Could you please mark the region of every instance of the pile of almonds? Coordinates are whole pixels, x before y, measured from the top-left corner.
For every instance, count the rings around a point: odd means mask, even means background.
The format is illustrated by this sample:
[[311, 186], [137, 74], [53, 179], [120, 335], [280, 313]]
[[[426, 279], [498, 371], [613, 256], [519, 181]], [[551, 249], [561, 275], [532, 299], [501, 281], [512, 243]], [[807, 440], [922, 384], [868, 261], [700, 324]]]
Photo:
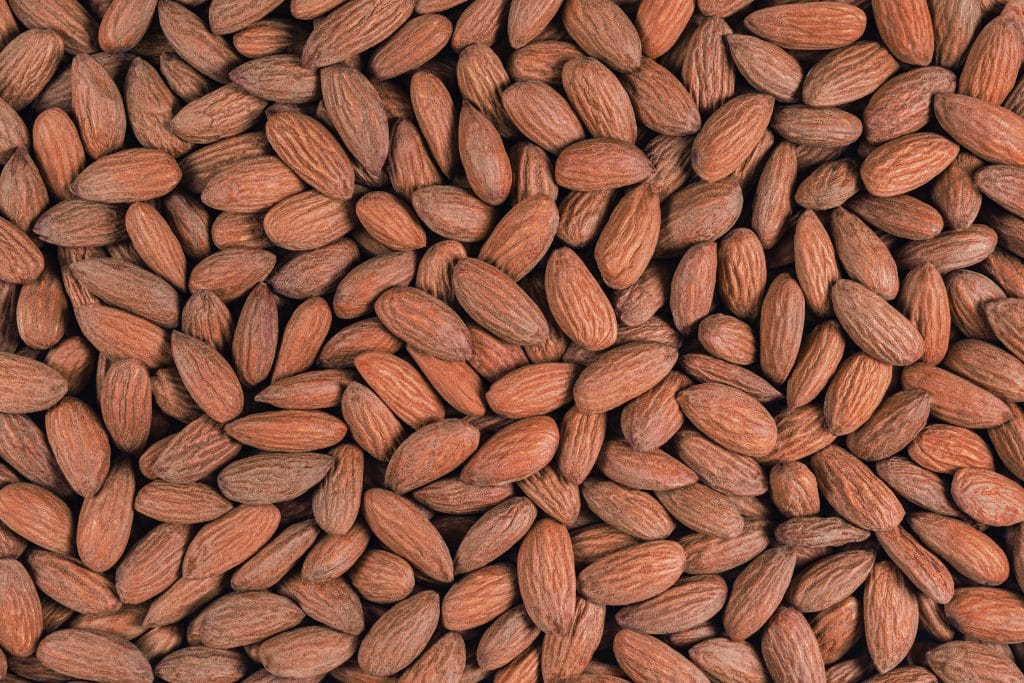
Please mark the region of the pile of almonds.
[[0, 679], [7, 681], [187, 682], [650, 683], [1022, 683], [1024, 676], [1024, 165], [1024, 0], [0, 0]]

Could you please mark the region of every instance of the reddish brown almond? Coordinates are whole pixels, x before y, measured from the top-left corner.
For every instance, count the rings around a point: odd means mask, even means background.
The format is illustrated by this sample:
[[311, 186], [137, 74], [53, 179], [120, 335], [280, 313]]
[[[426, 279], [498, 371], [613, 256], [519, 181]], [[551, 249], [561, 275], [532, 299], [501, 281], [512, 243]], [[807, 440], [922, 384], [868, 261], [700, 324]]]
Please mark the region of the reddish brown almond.
[[405, 439], [393, 453], [388, 463], [385, 480], [388, 487], [397, 492], [403, 494], [436, 480], [456, 469], [471, 456], [477, 448], [480, 438], [479, 431], [462, 420], [442, 420], [424, 426]]
[[787, 274], [780, 274], [769, 286], [764, 295], [762, 306], [759, 335], [760, 364], [765, 375], [769, 380], [780, 383], [786, 379], [796, 362], [799, 351], [799, 342], [803, 334], [804, 310], [805, 304], [801, 289], [795, 279]]
[[966, 95], [942, 93], [935, 97], [935, 114], [940, 124], [946, 132], [964, 147], [979, 157], [993, 163], [1020, 164], [1024, 159], [1024, 120], [1009, 110]]
[[463, 481], [478, 486], [490, 486], [518, 481], [538, 471], [554, 457], [558, 444], [558, 431], [556, 423], [548, 417], [538, 417], [517, 421], [503, 428], [481, 446], [465, 465], [460, 476]]
[[267, 122], [266, 131], [268, 141], [278, 155], [300, 178], [325, 195], [342, 200], [351, 196], [354, 180], [352, 166], [345, 151], [331, 135], [327, 128], [315, 119], [297, 113], [281, 112], [270, 117]]
[[1024, 603], [1018, 594], [1004, 589], [986, 587], [966, 587], [956, 591], [953, 598], [945, 607], [947, 617], [955, 627], [969, 637], [996, 643], [1019, 642], [1018, 638], [1022, 637], [1020, 619], [1024, 614]]
[[472, 105], [467, 103], [461, 109], [458, 126], [458, 145], [460, 157], [467, 174], [467, 180], [473, 192], [480, 200], [489, 205], [495, 206], [504, 202], [511, 191], [512, 179], [511, 163], [505, 150], [498, 130], [485, 114]]
[[[301, 607], [303, 611], [319, 622], [344, 633], [355, 635], [361, 633], [364, 629], [363, 615], [355, 592], [343, 578], [321, 579], [315, 582], [293, 575], [284, 579], [280, 585], [281, 592]], [[361, 533], [366, 534], [365, 527]]]
[[384, 192], [372, 192], [362, 196], [356, 204], [356, 214], [360, 222], [370, 235], [386, 246], [401, 251], [426, 247], [426, 236], [422, 228], [406, 206], [394, 196]]
[[903, 317], [880, 297], [858, 283], [848, 280], [841, 280], [833, 286], [831, 293], [832, 303], [837, 317], [844, 330], [861, 349], [878, 360], [898, 366], [910, 365], [923, 354], [923, 341], [920, 334], [909, 320]]
[[206, 646], [226, 649], [255, 643], [296, 626], [304, 616], [301, 610], [290, 599], [265, 591], [250, 591], [229, 594], [218, 599], [199, 613], [193, 622], [192, 630], [197, 639]]
[[239, 416], [242, 410], [243, 399], [241, 386], [236, 375], [225, 359], [214, 349], [203, 341], [175, 332], [172, 336], [172, 353], [176, 367], [191, 396], [199, 406], [218, 422], [227, 422]]
[[224, 464], [235, 457], [241, 449], [241, 444], [235, 441], [226, 434], [223, 427], [207, 416], [202, 416], [192, 421], [180, 432], [172, 436], [158, 449], [151, 448], [148, 454], [151, 458], [146, 469], [160, 478], [173, 483], [188, 483], [196, 481], [207, 475], [211, 474]]
[[553, 317], [567, 337], [589, 350], [599, 351], [611, 346], [615, 340], [617, 332], [614, 311], [596, 279], [576, 253], [566, 247], [553, 252], [549, 257], [545, 273], [545, 294]]
[[[254, 136], [242, 133], [260, 116], [266, 106], [265, 101], [232, 84], [217, 89], [190, 102], [175, 114], [170, 123], [171, 132], [183, 140], [194, 143], [213, 143], [223, 141], [221, 146], [198, 150], [184, 159], [182, 163], [183, 176], [186, 184], [196, 191], [204, 188], [211, 178], [226, 167], [244, 158], [254, 158], [268, 151], [264, 135]], [[243, 152], [241, 157], [232, 156], [232, 152]]]
[[816, 561], [798, 574], [790, 588], [788, 597], [791, 604], [802, 611], [808, 612], [825, 610], [837, 604], [860, 587], [868, 577], [875, 562], [874, 552], [869, 549], [854, 549], [831, 555]]
[[10, 353], [0, 353], [0, 371], [7, 379], [0, 394], [0, 411], [11, 413], [28, 413], [44, 410], [56, 404], [67, 392], [68, 384], [64, 377], [54, 370], [40, 362]]
[[654, 491], [672, 489], [693, 484], [697, 478], [695, 472], [661, 450], [643, 451], [634, 450], [623, 441], [610, 441], [605, 445], [598, 460], [597, 465], [601, 472], [610, 479], [625, 486]]
[[937, 646], [926, 653], [928, 666], [941, 678], [945, 680], [982, 681], [984, 676], [992, 676], [1007, 680], [1020, 680], [1020, 670], [1016, 665], [993, 648], [985, 643], [966, 641], [953, 641]]
[[65, 503], [54, 494], [38, 485], [24, 482], [15, 482], [0, 489], [0, 522], [22, 537], [37, 545], [55, 552], [72, 553], [73, 524], [70, 510]]
[[597, 604], [614, 605], [633, 604], [656, 596], [672, 585], [681, 576], [686, 555], [678, 544], [670, 541], [654, 541], [634, 546], [611, 554], [586, 567], [579, 575], [579, 592]]
[[[852, 43], [864, 33], [866, 18], [862, 10], [838, 2], [825, 2], [806, 7], [794, 6], [780, 6], [754, 11], [744, 19], [744, 24], [751, 32], [784, 48], [796, 50], [823, 50], [837, 48]], [[822, 31], [821, 26], [828, 26], [828, 31]]]
[[290, 452], [296, 452], [326, 448], [339, 442], [347, 432], [347, 427], [338, 419], [324, 412], [312, 411], [281, 410], [250, 415], [239, 418], [225, 425], [225, 431], [229, 436], [242, 444], [265, 450], [276, 450]]
[[788, 548], [780, 547], [765, 551], [742, 571], [737, 578], [723, 615], [725, 628], [731, 639], [742, 640], [757, 632], [768, 620], [781, 603], [793, 575], [797, 556]]
[[5, 220], [0, 219], [0, 252], [4, 257], [4, 264], [0, 270], [0, 274], [6, 282], [19, 283], [28, 283], [37, 278], [43, 271], [44, 265], [41, 252], [26, 234], [15, 225]]
[[386, 114], [380, 97], [366, 77], [356, 70], [346, 66], [338, 65], [325, 68], [321, 79], [325, 113], [347, 149], [358, 163], [370, 173], [378, 173], [383, 166], [386, 158], [388, 131]]
[[60, 35], [54, 31], [42, 29], [30, 29], [14, 37], [0, 53], [0, 95], [14, 110], [21, 110], [37, 97], [53, 76], [61, 59], [64, 47]]
[[137, 512], [162, 522], [187, 524], [206, 522], [222, 516], [232, 509], [230, 502], [214, 490], [204, 484], [195, 483], [187, 484], [177, 484], [155, 481], [142, 487], [135, 496], [134, 507]]
[[898, 500], [886, 484], [875, 476], [868, 467], [839, 447], [831, 447], [812, 457], [811, 464], [825, 497], [842, 516], [858, 526], [872, 530], [885, 530], [893, 528], [902, 520], [904, 512]]
[[895, 454], [910, 443], [926, 424], [928, 414], [932, 401], [926, 392], [915, 389], [895, 393], [885, 399], [870, 418], [859, 428], [847, 437], [847, 447], [860, 458], [869, 461], [881, 460]]
[[655, 635], [673, 633], [698, 625], [717, 614], [725, 604], [727, 589], [724, 581], [719, 576], [700, 576], [686, 578], [654, 598], [619, 610], [616, 615], [616, 620], [621, 626], [641, 632]]
[[280, 519], [280, 514], [276, 507], [268, 505], [256, 506], [239, 506], [224, 516], [204, 526], [189, 545], [183, 560], [182, 571], [184, 577], [193, 579], [204, 578], [220, 574], [242, 563], [268, 541], [276, 530]]
[[85, 629], [70, 628], [56, 631], [50, 634], [39, 643], [37, 657], [47, 667], [64, 675], [108, 682], [125, 681], [146, 683], [153, 680], [153, 672], [150, 664], [135, 646], [123, 638]]
[[682, 46], [678, 58], [682, 63], [681, 73], [682, 79], [693, 96], [701, 112], [707, 115], [735, 94], [735, 75], [730, 67], [728, 50], [725, 44], [725, 37], [733, 33], [728, 23], [722, 17], [709, 17], [709, 19], [700, 23]]
[[71, 186], [72, 192], [82, 199], [112, 203], [126, 203], [149, 200], [168, 194], [181, 180], [181, 170], [171, 156], [162, 151], [138, 149], [113, 153], [89, 165], [76, 177]]
[[867, 190], [877, 196], [892, 196], [908, 192], [930, 181], [951, 163], [959, 151], [959, 147], [940, 135], [926, 133], [915, 133], [884, 143], [868, 155], [861, 167], [861, 177]]
[[490, 621], [511, 607], [517, 594], [515, 573], [509, 564], [494, 564], [471, 573], [457, 581], [445, 596], [441, 608], [443, 625], [450, 630], [459, 631], [477, 627]]
[[944, 604], [950, 600], [953, 594], [953, 577], [940, 559], [926, 549], [901, 526], [889, 531], [878, 532], [879, 541], [885, 551], [896, 565], [917, 588], [939, 603]]
[[877, 43], [869, 41], [863, 41], [830, 53], [808, 71], [803, 82], [802, 93], [804, 102], [813, 106], [837, 106], [847, 104], [873, 93], [881, 84], [898, 70], [898, 63], [886, 49]]
[[92, 294], [105, 302], [153, 322], [162, 327], [175, 327], [179, 320], [179, 298], [174, 289], [165, 281], [146, 270], [118, 258], [103, 259], [99, 258], [90, 258], [70, 264], [69, 272]]
[[59, 603], [81, 614], [87, 615], [113, 612], [120, 608], [121, 604], [116, 595], [111, 581], [101, 574], [96, 573], [61, 555], [39, 550], [32, 550], [25, 561], [31, 569], [37, 586], [43, 592]]
[[239, 162], [229, 167], [212, 177], [202, 193], [202, 200], [205, 205], [221, 210], [248, 213], [260, 211], [269, 208], [282, 199], [299, 192], [304, 188], [301, 180], [283, 163], [275, 157], [263, 156]]
[[934, 513], [918, 512], [908, 517], [911, 529], [923, 544], [948, 563], [952, 569], [969, 578], [972, 582], [984, 585], [999, 585], [1009, 576], [1009, 564], [1004, 551], [987, 536], [965, 522]]
[[501, 98], [504, 107], [513, 124], [528, 138], [550, 153], [556, 154], [566, 146], [583, 138], [584, 134], [583, 127], [573, 110], [561, 95], [548, 85], [537, 82], [523, 82], [514, 84], [503, 91]]
[[810, 625], [801, 613], [784, 606], [778, 610], [768, 625], [763, 636], [762, 651], [766, 667], [773, 680], [788, 683], [816, 681], [820, 683], [826, 680], [822, 654]]
[[605, 352], [585, 369], [572, 390], [578, 409], [587, 413], [605, 412], [624, 403], [651, 388], [665, 376], [679, 356], [673, 347], [651, 342], [632, 342]]
[[587, 130], [595, 137], [607, 137], [631, 144], [635, 142], [637, 134], [637, 126], [634, 112], [627, 92], [611, 70], [595, 58], [581, 58], [568, 60], [561, 72], [561, 83], [571, 104]]
[[957, 506], [973, 519], [982, 524], [993, 526], [1009, 526], [1023, 520], [1017, 520], [1019, 508], [1015, 502], [1020, 499], [1024, 489], [1007, 477], [985, 469], [971, 468], [962, 468], [954, 475], [951, 492]]
[[618, 188], [642, 182], [652, 175], [653, 167], [650, 161], [643, 152], [631, 144], [610, 138], [596, 138], [575, 143], [567, 147], [559, 154], [555, 167], [555, 179], [561, 187], [571, 190], [583, 190], [587, 191]]
[[371, 489], [364, 494], [364, 514], [371, 529], [390, 549], [407, 560], [423, 573], [439, 581], [450, 582], [453, 576], [452, 559], [436, 529], [416, 509], [414, 505], [396, 494], [380, 489]]
[[511, 498], [487, 511], [468, 531], [459, 546], [455, 556], [455, 568], [457, 573], [465, 573], [481, 567], [500, 556], [512, 545], [518, 542], [528, 531], [536, 517], [536, 508], [526, 497]]
[[949, 300], [939, 271], [930, 263], [925, 263], [910, 271], [904, 279], [899, 301], [906, 316], [913, 322], [920, 332], [925, 343], [922, 361], [931, 364], [937, 363], [945, 356], [949, 342], [951, 318]]
[[903, 134], [912, 133], [925, 126], [930, 118], [932, 98], [935, 94], [952, 92], [955, 87], [955, 74], [940, 67], [926, 67], [918, 69], [913, 69], [890, 79], [873, 94], [864, 111], [865, 138], [873, 145], [896, 138]]
[[628, 72], [635, 70], [641, 63], [641, 41], [636, 29], [616, 4], [602, 0], [570, 0], [563, 9], [563, 21], [569, 34], [584, 51], [604, 62], [617, 71]]
[[391, 354], [377, 351], [371, 351], [357, 356], [355, 365], [363, 379], [395, 414], [398, 418], [416, 430], [428, 423], [445, 417], [443, 405], [437, 395], [419, 372], [409, 363]]
[[99, 489], [107, 475], [110, 463], [110, 448], [108, 436], [95, 413], [84, 402], [67, 396], [48, 411], [45, 420], [47, 436], [55, 458], [68, 482], [76, 492], [85, 497], [93, 495]]
[[316, 68], [344, 61], [382, 42], [398, 29], [411, 15], [414, 3], [410, 0], [397, 2], [364, 1], [334, 11], [323, 20], [311, 34], [303, 49], [303, 62], [307, 67]]
[[359, 647], [358, 657], [361, 667], [372, 675], [385, 676], [397, 673], [410, 664], [425, 648], [436, 627], [440, 614], [440, 599], [435, 591], [422, 591], [399, 603], [386, 612], [368, 631]]
[[0, 564], [0, 603], [8, 617], [0, 625], [0, 642], [6, 651], [15, 656], [28, 657], [35, 651], [37, 643], [43, 632], [43, 618], [40, 599], [30, 576], [21, 562], [11, 559], [1, 559]]
[[453, 271], [453, 287], [457, 300], [473, 320], [500, 338], [512, 343], [523, 344], [539, 344], [546, 338], [549, 332], [546, 319], [534, 301], [506, 275], [496, 268], [478, 259], [463, 259], [457, 263]]
[[154, 670], [157, 676], [168, 681], [186, 680], [189, 675], [200, 674], [218, 680], [222, 677], [226, 678], [243, 675], [245, 670], [245, 661], [238, 653], [202, 646], [192, 646], [173, 651], [161, 660]]
[[589, 480], [580, 488], [583, 496], [592, 512], [604, 521], [638, 538], [646, 540], [658, 540], [668, 536], [674, 526], [673, 520], [658, 499], [645, 492], [627, 488], [612, 482], [597, 480]]
[[631, 680], [643, 683], [666, 680], [701, 680], [705, 676], [697, 666], [678, 651], [662, 641], [652, 636], [625, 629], [616, 634], [613, 643], [613, 650], [617, 663], [629, 675]]
[[76, 546], [80, 559], [88, 568], [98, 572], [106, 571], [113, 567], [122, 556], [129, 540], [133, 518], [132, 502], [135, 486], [134, 476], [127, 461], [123, 460], [111, 467], [108, 475], [95, 494], [85, 499], [80, 512], [76, 532]]
[[721, 180], [737, 170], [752, 152], [768, 126], [773, 108], [773, 99], [765, 95], [741, 95], [728, 101], [710, 116], [694, 140], [692, 162], [695, 172], [706, 181], [711, 182]]
[[568, 533], [564, 526], [551, 520], [542, 519], [538, 521], [522, 541], [517, 562], [517, 575], [523, 602], [532, 621], [545, 633], [564, 634], [571, 628], [575, 606], [576, 580], [572, 555], [572, 548]]
[[377, 298], [374, 307], [379, 319], [394, 334], [408, 343], [411, 347], [444, 360], [466, 360], [470, 353], [470, 342], [468, 330], [455, 313], [441, 301], [417, 289], [405, 287], [395, 287], [386, 291]]
[[365, 599], [380, 603], [389, 604], [397, 602], [409, 596], [414, 588], [415, 578], [411, 565], [400, 557], [386, 551], [368, 550], [352, 569], [349, 575], [355, 588]]
[[158, 595], [174, 583], [179, 575], [180, 563], [188, 541], [189, 528], [183, 525], [173, 524], [162, 524], [155, 527], [138, 541], [127, 553], [117, 568], [115, 586], [119, 597], [127, 604], [140, 604]]
[[126, 115], [122, 97], [112, 78], [94, 57], [88, 54], [78, 54], [72, 61], [71, 95], [72, 107], [78, 125], [83, 146], [90, 157], [96, 159], [123, 146], [126, 127]]
[[1010, 419], [1011, 413], [1006, 404], [996, 396], [969, 381], [944, 370], [922, 364], [917, 364], [906, 369], [902, 378], [904, 387], [925, 390], [931, 397], [931, 408], [932, 414], [954, 425], [973, 429], [997, 426]]
[[229, 500], [252, 505], [264, 505], [286, 501], [304, 493], [325, 477], [333, 461], [329, 456], [315, 453], [276, 454], [272, 453], [263, 453], [236, 460], [220, 471], [217, 480], [218, 488]]
[[[741, 454], [764, 457], [774, 449], [777, 439], [775, 422], [757, 400], [738, 390], [722, 384], [709, 383], [696, 385], [682, 391], [678, 398], [683, 413], [700, 430], [710, 438], [726, 448]], [[730, 406], [727, 410], [719, 411], [718, 407]], [[728, 414], [728, 422], [721, 421]]]

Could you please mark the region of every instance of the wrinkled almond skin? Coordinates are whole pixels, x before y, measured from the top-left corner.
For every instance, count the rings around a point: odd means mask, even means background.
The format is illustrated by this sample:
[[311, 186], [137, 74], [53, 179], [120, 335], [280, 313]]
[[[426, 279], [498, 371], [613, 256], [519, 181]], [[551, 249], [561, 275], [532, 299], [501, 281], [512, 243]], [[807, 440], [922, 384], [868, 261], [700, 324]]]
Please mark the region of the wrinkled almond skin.
[[1024, 0], [0, 0], [0, 680], [193, 681], [660, 683], [1024, 682], [1024, 338]]

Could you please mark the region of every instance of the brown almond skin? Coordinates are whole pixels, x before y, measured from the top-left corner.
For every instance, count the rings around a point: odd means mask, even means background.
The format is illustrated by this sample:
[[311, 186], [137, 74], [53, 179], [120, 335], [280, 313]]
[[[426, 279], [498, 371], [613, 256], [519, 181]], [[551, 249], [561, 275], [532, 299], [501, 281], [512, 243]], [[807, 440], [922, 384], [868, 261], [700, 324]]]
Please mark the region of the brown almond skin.
[[0, 629], [0, 642], [11, 655], [28, 657], [35, 649], [43, 629], [43, 617], [39, 596], [27, 571], [21, 563], [12, 559], [2, 559], [0, 564], [0, 602], [10, 617]]
[[[705, 383], [683, 390], [678, 396], [680, 406], [685, 416], [710, 438], [729, 450], [754, 457], [767, 455], [774, 449], [777, 439], [777, 433], [774, 421], [760, 403], [737, 389], [719, 384]], [[726, 411], [729, 416], [729, 424], [720, 421], [726, 415], [716, 409], [724, 405], [734, 406]]]
[[776, 614], [767, 627], [765, 634], [768, 642], [761, 647], [767, 670], [775, 681], [825, 681], [825, 670], [820, 651], [810, 626], [801, 614], [789, 608], [783, 607]]
[[878, 296], [859, 284], [848, 280], [841, 280], [834, 285], [831, 292], [832, 303], [837, 317], [844, 330], [863, 351], [880, 361], [899, 366], [910, 365], [923, 354], [923, 341], [920, 334], [907, 319], [902, 316]]
[[634, 342], [607, 351], [585, 369], [573, 387], [573, 395], [579, 410], [588, 413], [605, 412], [637, 396], [653, 386], [665, 376], [679, 356], [672, 347], [652, 342]]
[[[578, 589], [587, 599], [599, 604], [612, 605], [632, 604], [653, 597], [669, 587], [681, 576], [685, 562], [685, 554], [677, 544], [669, 541], [652, 541], [613, 553], [589, 565], [579, 575]], [[643, 572], [638, 571], [643, 566]]]
[[445, 420], [426, 425], [409, 436], [394, 452], [389, 461], [385, 479], [389, 487], [399, 493], [405, 493], [436, 480], [457, 468], [476, 450], [480, 439], [479, 431], [467, 423], [457, 420]]
[[420, 571], [440, 581], [450, 582], [454, 575], [451, 557], [438, 532], [426, 519], [422, 518], [411, 503], [397, 495], [382, 489], [371, 489], [364, 493], [364, 511], [369, 527], [390, 549], [407, 560]]
[[251, 591], [223, 596], [205, 608], [196, 618], [195, 634], [205, 646], [222, 648], [239, 647], [257, 642], [297, 625], [302, 619], [303, 613], [290, 599], [264, 591]]
[[1024, 632], [1024, 230], [1024, 0], [636, 0], [0, 0], [0, 676], [16, 680], [183, 681], [622, 682], [1024, 681], [1015, 661]]
[[726, 632], [735, 640], [743, 640], [764, 625], [781, 603], [795, 568], [796, 556], [790, 549], [784, 547], [766, 551], [754, 560], [738, 577], [723, 616]]
[[545, 633], [564, 634], [570, 629], [575, 609], [576, 576], [573, 566], [571, 545], [567, 531], [564, 526], [551, 520], [540, 519], [523, 539], [517, 562], [517, 573], [520, 592], [531, 620]]
[[997, 588], [985, 587], [968, 587], [956, 591], [952, 599], [945, 607], [947, 617], [967, 636], [997, 643], [1015, 642], [1020, 634], [1018, 618], [1024, 605], [1017, 594]]
[[904, 514], [902, 506], [889, 488], [871, 472], [869, 468], [839, 447], [830, 447], [812, 457], [811, 464], [825, 497], [843, 516], [856, 525], [872, 530], [883, 530], [892, 529], [900, 523]]
[[499, 430], [474, 453], [466, 463], [460, 474], [461, 481], [480, 486], [491, 486], [519, 481], [538, 471], [554, 457], [558, 444], [558, 428], [554, 420], [548, 417], [533, 417], [515, 422]]
[[438, 594], [432, 591], [423, 591], [394, 606], [377, 621], [366, 634], [360, 646], [358, 655], [360, 666], [370, 673], [383, 676], [396, 673], [413, 661], [425, 647], [437, 624], [440, 612]]
[[[470, 341], [467, 328], [445, 304], [416, 289], [396, 287], [383, 292], [376, 300], [374, 307], [379, 319], [394, 334], [419, 350], [444, 360], [468, 360], [470, 352]], [[425, 330], [431, 330], [434, 334], [425, 334]]]
[[153, 680], [153, 672], [150, 664], [135, 646], [122, 638], [83, 629], [70, 628], [56, 631], [48, 635], [39, 645], [36, 656], [49, 668], [65, 675], [74, 676], [79, 675], [101, 681], [123, 680], [144, 682]]

